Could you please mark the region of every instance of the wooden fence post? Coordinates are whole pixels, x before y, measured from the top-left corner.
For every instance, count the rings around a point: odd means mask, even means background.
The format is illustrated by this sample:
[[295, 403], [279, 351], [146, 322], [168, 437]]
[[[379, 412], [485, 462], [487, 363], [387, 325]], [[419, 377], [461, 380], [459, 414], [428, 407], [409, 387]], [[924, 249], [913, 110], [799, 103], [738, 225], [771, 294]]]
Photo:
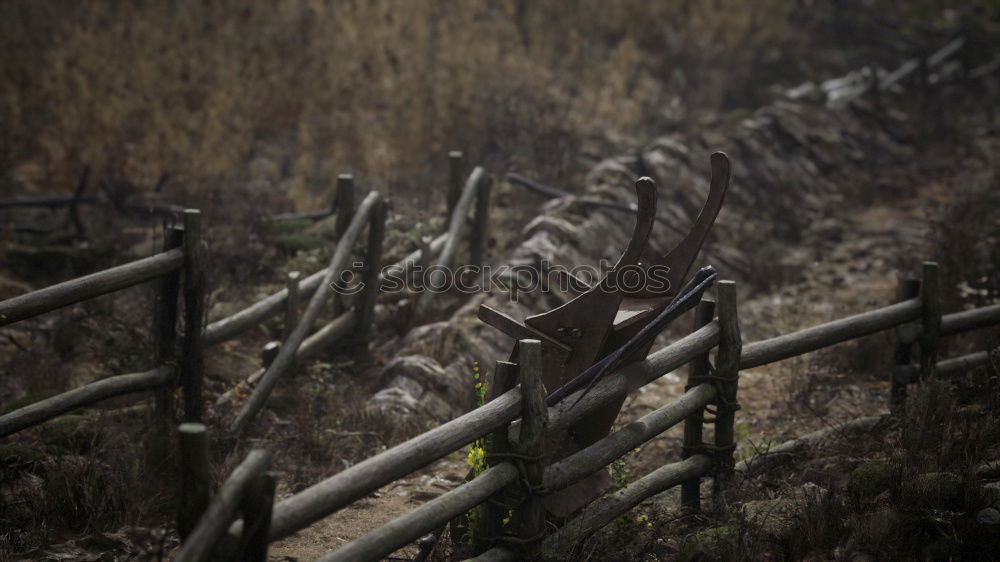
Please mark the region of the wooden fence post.
[[[338, 238], [338, 242], [344, 235], [355, 213], [354, 202], [354, 194], [355, 188], [353, 175], [348, 173], [342, 173], [338, 175], [337, 186], [337, 215], [335, 229]], [[332, 299], [332, 312], [334, 317], [338, 316], [345, 311], [349, 302], [343, 299], [344, 295], [334, 295]]]
[[281, 346], [281, 342], [277, 341], [270, 341], [262, 348], [261, 355], [262, 366], [265, 370], [268, 368], [277, 356], [280, 351]]
[[298, 324], [299, 290], [299, 281], [302, 274], [298, 271], [292, 271], [287, 274], [286, 280], [287, 298], [285, 304], [285, 311], [282, 340], [287, 338]]
[[518, 343], [519, 355], [519, 364], [518, 368], [523, 399], [524, 404], [517, 453], [523, 461], [528, 497], [516, 512], [516, 526], [518, 537], [521, 542], [521, 559], [533, 560], [540, 556], [541, 541], [545, 526], [545, 515], [542, 503], [542, 499], [536, 490], [542, 485], [545, 467], [544, 448], [544, 435], [548, 420], [545, 402], [545, 391], [542, 381], [541, 341], [531, 339], [523, 339]]
[[204, 327], [205, 306], [204, 287], [204, 273], [202, 268], [201, 215], [199, 210], [187, 208], [184, 212], [184, 280], [185, 322], [180, 373], [184, 394], [184, 422], [201, 422], [202, 398], [203, 344], [202, 339]]
[[373, 207], [369, 223], [366, 260], [364, 265], [365, 269], [364, 284], [357, 307], [358, 323], [359, 351], [363, 353], [367, 350], [368, 341], [372, 338], [375, 330], [375, 308], [377, 297], [379, 293], [379, 277], [382, 264], [382, 256], [387, 210], [387, 203], [382, 199]]
[[[473, 536], [482, 537], [486, 548], [492, 546], [491, 542], [503, 534], [503, 521], [507, 515], [508, 509], [504, 505], [505, 494], [501, 494], [484, 504], [483, 515], [479, 528], [474, 532]], [[502, 361], [497, 361], [487, 396], [487, 403], [517, 386], [518, 366], [513, 363]], [[510, 453], [510, 443], [508, 437], [509, 424], [504, 424], [490, 435], [487, 440], [486, 459], [491, 467], [502, 462], [503, 455]]]
[[940, 276], [939, 265], [935, 262], [928, 261], [923, 263], [922, 273], [923, 277], [921, 290], [923, 310], [922, 315], [923, 332], [920, 341], [920, 351], [921, 377], [925, 379], [933, 377], [937, 360], [937, 340], [941, 319], [940, 294]]
[[[178, 270], [165, 275], [160, 279], [154, 317], [154, 328], [156, 352], [155, 359], [157, 366], [162, 365], [174, 358], [176, 344], [181, 272]], [[176, 381], [176, 372], [167, 384], [156, 390], [154, 395], [156, 412], [157, 428], [149, 458], [157, 463], [168, 457], [167, 453], [171, 448], [172, 439], [171, 435], [175, 420], [174, 396]], [[163, 252], [183, 247], [183, 230], [177, 227], [164, 228]]]
[[335, 231], [338, 237], [342, 236], [348, 227], [354, 212], [354, 178], [352, 174], [348, 173], [342, 173], [338, 175], [335, 199], [337, 211], [337, 217], [335, 225]]
[[462, 189], [463, 153], [460, 151], [451, 151], [448, 153], [449, 163], [449, 182], [447, 196], [447, 205], [445, 219], [446, 230], [451, 218], [455, 207], [460, 197]]
[[[911, 361], [913, 338], [903, 336], [900, 332], [913, 324], [904, 324], [896, 328], [896, 342], [894, 352], [894, 358], [891, 373], [890, 408], [895, 411], [906, 402], [907, 386], [909, 382], [909, 375], [906, 371]], [[916, 279], [906, 279], [901, 281], [898, 290], [898, 299], [900, 303], [920, 296], [920, 281]]]
[[[703, 447], [703, 422], [704, 408], [699, 413], [686, 419], [684, 425], [683, 458], [686, 459], [700, 452]], [[681, 504], [683, 509], [690, 513], [696, 513], [700, 511], [700, 477], [695, 477], [683, 483], [681, 487]], [[688, 390], [706, 381], [709, 374], [709, 354], [708, 351], [692, 360], [689, 364], [688, 382], [684, 390]], [[695, 332], [712, 321], [714, 316], [715, 302], [703, 297], [695, 311], [692, 332]]]
[[269, 542], [270, 523], [273, 510], [274, 493], [276, 484], [276, 473], [272, 471], [266, 471], [253, 478], [248, 482], [240, 507], [243, 517], [244, 525], [241, 540], [241, 552], [238, 560], [246, 562], [266, 562]]
[[734, 428], [735, 413], [739, 408], [737, 401], [738, 378], [742, 344], [737, 308], [736, 283], [727, 279], [717, 283], [717, 304], [720, 332], [720, 337], [716, 360], [716, 376], [720, 382], [720, 394], [717, 398], [717, 409], [715, 425], [715, 446], [718, 454], [717, 463], [716, 490], [730, 478], [733, 472], [734, 464], [733, 454], [735, 449]]
[[477, 187], [477, 198], [475, 207], [473, 228], [470, 239], [470, 264], [476, 266], [483, 266], [484, 258], [487, 244], [489, 228], [489, 209], [490, 195], [493, 181], [489, 178], [483, 178]]
[[199, 423], [183, 423], [178, 427], [179, 441], [181, 486], [178, 500], [177, 529], [182, 540], [186, 538], [195, 527], [209, 503], [209, 489], [210, 483], [208, 441], [206, 427]]

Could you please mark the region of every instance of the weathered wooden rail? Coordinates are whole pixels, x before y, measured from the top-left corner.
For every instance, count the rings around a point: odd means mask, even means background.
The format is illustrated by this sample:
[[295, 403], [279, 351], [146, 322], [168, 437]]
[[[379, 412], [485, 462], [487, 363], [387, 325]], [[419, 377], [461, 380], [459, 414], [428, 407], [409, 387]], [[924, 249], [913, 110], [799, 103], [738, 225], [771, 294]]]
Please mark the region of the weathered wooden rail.
[[186, 418], [196, 419], [200, 415], [201, 345], [201, 322], [189, 320], [185, 325], [182, 343], [186, 359], [174, 356], [182, 274], [184, 279], [183, 302], [188, 315], [197, 314], [204, 299], [200, 267], [201, 242], [200, 233], [200, 212], [191, 208], [184, 212], [183, 228], [170, 226], [165, 232], [163, 253], [65, 282], [0, 302], [0, 325], [7, 325], [70, 305], [156, 279], [160, 280], [154, 317], [155, 355], [158, 366], [146, 372], [113, 376], [20, 408], [0, 416], [0, 436], [6, 436], [82, 407], [113, 397], [146, 390], [156, 390], [158, 394], [158, 409], [161, 419], [172, 415], [172, 402], [164, 396], [173, 394], [173, 388], [180, 380], [184, 389]]
[[[692, 361], [703, 361], [711, 349], [718, 347], [715, 375], [707, 379], [705, 369], [691, 368], [688, 388], [684, 395], [575, 454], [544, 468], [540, 486], [525, 490], [523, 482], [532, 478], [509, 461], [496, 462], [474, 479], [324, 556], [322, 560], [378, 560], [497, 495], [514, 498], [510, 540], [504, 539], [481, 556], [480, 560], [513, 560], [524, 556], [564, 554], [582, 539], [646, 499], [669, 488], [684, 484], [683, 502], [688, 509], [699, 509], [698, 480], [711, 473], [724, 482], [730, 475], [753, 473], [782, 461], [782, 453], [799, 450], [822, 432], [787, 443], [737, 465], [733, 461], [733, 414], [737, 407], [738, 370], [764, 365], [896, 327], [900, 335], [916, 320], [936, 338], [1000, 324], [1000, 307], [993, 306], [941, 316], [937, 312], [937, 264], [924, 264], [924, 290], [917, 296], [889, 306], [757, 342], [741, 344], [734, 283], [719, 283], [717, 308], [705, 301], [693, 333], [602, 380], [572, 409], [580, 391], [546, 410], [534, 411], [526, 405], [543, 396], [534, 381], [539, 376], [540, 362], [533, 354], [534, 340], [522, 340], [519, 366], [498, 364], [498, 372], [515, 371], [521, 383], [508, 391], [511, 382], [501, 382], [494, 398], [483, 406], [330, 477], [274, 505], [269, 536], [272, 541], [284, 538], [339, 510], [402, 477], [486, 436], [496, 445], [499, 436], [516, 449], [542, 425], [546, 434], [562, 431], [596, 409]], [[553, 534], [541, 538], [524, 531], [537, 528], [534, 500], [574, 483], [677, 424], [698, 419], [699, 423], [685, 430], [685, 453], [682, 461], [666, 465], [625, 488], [588, 507]], [[987, 360], [986, 352], [933, 363], [939, 376]], [[235, 522], [214, 552], [221, 560], [236, 553], [244, 523]], [[708, 405], [715, 405], [715, 444], [702, 443], [701, 414]], [[932, 356], [935, 343], [926, 337], [921, 336], [921, 355]], [[864, 418], [848, 425], [870, 427], [878, 418]], [[503, 523], [491, 522], [485, 528], [504, 529]], [[703, 313], [718, 308], [717, 319]], [[483, 513], [505, 513], [506, 509]]]
[[[338, 241], [329, 266], [303, 279], [297, 273], [290, 275], [286, 288], [225, 319], [204, 325], [205, 294], [200, 217], [198, 210], [184, 210], [183, 227], [167, 227], [161, 253], [0, 302], [0, 326], [12, 324], [44, 313], [153, 280], [159, 280], [154, 318], [156, 367], [145, 372], [113, 376], [0, 415], [0, 438], [114, 396], [153, 389], [162, 431], [154, 436], [164, 454], [173, 420], [175, 388], [182, 387], [184, 404], [181, 435], [182, 489], [177, 529], [188, 539], [177, 557], [183, 560], [210, 560], [215, 535], [225, 530], [237, 512], [254, 518], [252, 530], [240, 541], [239, 560], [266, 560], [274, 475], [268, 480], [264, 452], [254, 452], [235, 472], [212, 501], [208, 500], [207, 438], [201, 420], [204, 401], [202, 395], [202, 356], [205, 348], [233, 338], [280, 313], [284, 312], [284, 342], [266, 345], [264, 367], [234, 389], [254, 389], [231, 427], [241, 431], [263, 406], [281, 375], [341, 341], [366, 342], [375, 335], [375, 301], [383, 278], [381, 256], [387, 203], [374, 191], [355, 210], [352, 177], [343, 173], [339, 178], [332, 211], [301, 214], [316, 219], [336, 213]], [[468, 237], [471, 259], [482, 261], [485, 251], [490, 183], [482, 169], [477, 167], [463, 187], [461, 180], [461, 153], [450, 152], [449, 230], [389, 267], [390, 273], [401, 273], [414, 265], [457, 260], [458, 244]], [[314, 332], [312, 328], [333, 291], [330, 283], [347, 267], [355, 242], [366, 227], [368, 232], [364, 291], [329, 323]], [[73, 198], [4, 202], [4, 206], [68, 206], [74, 212], [76, 203], [87, 202], [78, 186]], [[185, 316], [184, 332], [178, 346], [176, 330], [181, 313]], [[298, 309], [299, 298], [309, 298], [309, 304], [300, 316]], [[232, 399], [232, 389], [219, 400]], [[274, 220], [303, 217], [276, 216]]]

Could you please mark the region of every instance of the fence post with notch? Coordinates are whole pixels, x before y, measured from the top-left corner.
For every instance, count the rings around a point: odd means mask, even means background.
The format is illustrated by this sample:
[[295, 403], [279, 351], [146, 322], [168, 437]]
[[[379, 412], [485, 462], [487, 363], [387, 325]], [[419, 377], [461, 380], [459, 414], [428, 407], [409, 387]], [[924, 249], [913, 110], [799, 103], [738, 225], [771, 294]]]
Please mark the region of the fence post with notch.
[[540, 493], [545, 469], [544, 448], [544, 436], [548, 419], [542, 375], [541, 341], [532, 339], [524, 339], [519, 342], [518, 369], [523, 400], [522, 421], [516, 453], [523, 465], [527, 497], [515, 512], [512, 518], [520, 547], [520, 557], [527, 560], [538, 559], [541, 549], [541, 541], [545, 523], [545, 514]]
[[[702, 451], [703, 447], [703, 434], [704, 408], [698, 413], [687, 418], [684, 423], [683, 451], [682, 456], [686, 459]], [[707, 351], [692, 360], [689, 364], [688, 382], [685, 388], [687, 390], [706, 382], [710, 372], [709, 352]], [[700, 509], [700, 489], [701, 477], [696, 477], [684, 482], [681, 486], [681, 500], [682, 508], [691, 513], [697, 513]], [[713, 321], [715, 309], [715, 303], [712, 299], [703, 298], [695, 311], [692, 332], [696, 331]]]
[[[492, 546], [491, 542], [503, 534], [504, 521], [509, 510], [505, 503], [506, 494], [502, 491], [484, 504], [480, 523], [473, 533], [473, 537], [481, 537], [484, 549]], [[518, 376], [518, 368], [517, 364], [504, 361], [497, 361], [486, 399], [488, 403], [516, 387]], [[505, 424], [488, 436], [486, 448], [486, 459], [489, 466], [494, 466], [500, 463], [511, 450], [508, 434], [509, 424]]]
[[730, 479], [734, 469], [735, 433], [734, 429], [735, 413], [739, 408], [737, 400], [738, 383], [742, 344], [737, 308], [736, 286], [734, 281], [724, 280], [717, 283], [717, 308], [719, 321], [720, 337], [716, 360], [716, 379], [719, 384], [715, 425], [715, 447], [717, 455], [716, 489]]

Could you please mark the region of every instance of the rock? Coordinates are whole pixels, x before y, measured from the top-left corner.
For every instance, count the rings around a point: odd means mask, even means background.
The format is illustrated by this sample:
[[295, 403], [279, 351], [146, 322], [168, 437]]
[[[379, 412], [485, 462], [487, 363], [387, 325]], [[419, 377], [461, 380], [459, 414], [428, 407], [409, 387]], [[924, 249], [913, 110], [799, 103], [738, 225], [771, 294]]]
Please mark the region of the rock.
[[792, 530], [803, 514], [806, 508], [806, 502], [799, 500], [783, 498], [745, 502], [741, 508], [741, 515], [748, 524], [754, 526], [761, 532], [772, 537], [781, 537], [786, 535]]
[[421, 410], [417, 399], [400, 388], [390, 387], [379, 391], [369, 400], [365, 407], [366, 414], [375, 419], [395, 420], [393, 423], [399, 423], [406, 420]]
[[982, 496], [987, 506], [1000, 509], [1000, 483], [991, 483], [981, 486], [981, 492]]
[[440, 389], [446, 382], [446, 376], [444, 368], [435, 360], [423, 355], [406, 355], [395, 359], [385, 366], [380, 373], [379, 378], [383, 385], [390, 384], [398, 378], [406, 379], [417, 382], [422, 388], [419, 392], [410, 392], [418, 398], [425, 388]]
[[49, 447], [55, 449], [83, 453], [93, 448], [101, 439], [101, 429], [87, 417], [79, 415], [64, 415], [43, 424], [41, 431], [41, 439]]
[[889, 463], [883, 460], [865, 461], [853, 470], [848, 480], [848, 492], [852, 495], [861, 499], [872, 499], [882, 492], [891, 488], [894, 480], [893, 469]]
[[786, 535], [794, 529], [796, 524], [803, 519], [809, 509], [814, 507], [829, 495], [829, 491], [812, 483], [807, 483], [794, 491], [791, 497], [752, 501], [744, 503], [740, 511], [742, 517], [747, 523], [756, 527], [762, 532], [772, 537], [778, 538]]
[[917, 483], [922, 503], [934, 508], [956, 510], [961, 509], [963, 497], [962, 480], [959, 475], [949, 472], [926, 473], [918, 477]]
[[979, 511], [976, 516], [976, 520], [978, 524], [986, 526], [995, 526], [1000, 525], [1000, 511], [992, 507], [988, 507]]
[[739, 530], [734, 526], [721, 526], [700, 531], [685, 540], [684, 545], [678, 557], [678, 562], [687, 562], [711, 560], [730, 560], [737, 550], [739, 539]]

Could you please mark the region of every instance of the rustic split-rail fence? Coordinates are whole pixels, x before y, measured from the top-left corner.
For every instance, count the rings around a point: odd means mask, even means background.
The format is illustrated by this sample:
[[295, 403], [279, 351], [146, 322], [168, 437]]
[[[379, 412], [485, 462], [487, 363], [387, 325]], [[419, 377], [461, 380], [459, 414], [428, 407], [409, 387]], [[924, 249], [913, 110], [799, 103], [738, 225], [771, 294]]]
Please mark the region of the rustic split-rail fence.
[[[906, 385], [922, 378], [943, 377], [989, 363], [992, 356], [986, 351], [939, 361], [938, 338], [1000, 324], [1000, 304], [942, 316], [938, 265], [929, 261], [923, 265], [923, 279], [902, 282], [899, 303], [747, 345], [740, 335], [735, 282], [719, 281], [716, 301], [704, 299], [696, 310], [692, 333], [603, 379], [574, 406], [581, 391], [546, 409], [539, 341], [521, 340], [517, 363], [497, 362], [485, 405], [342, 471], [274, 504], [275, 478], [267, 451], [252, 450], [214, 495], [210, 496], [208, 433], [202, 422], [202, 357], [206, 348], [230, 339], [283, 312], [285, 320], [284, 341], [264, 347], [265, 366], [241, 385], [254, 390], [229, 429], [240, 431], [256, 416], [279, 379], [297, 364], [348, 338], [363, 342], [373, 335], [386, 205], [379, 193], [370, 192], [354, 210], [352, 177], [340, 176], [336, 195], [338, 242], [328, 267], [307, 277], [290, 273], [286, 288], [227, 318], [206, 325], [201, 214], [196, 210], [183, 211], [183, 225], [167, 227], [162, 253], [0, 302], [0, 326], [149, 281], [158, 280], [154, 322], [156, 368], [145, 372], [108, 377], [0, 416], [0, 438], [109, 397], [154, 390], [159, 421], [172, 423], [175, 389], [182, 388], [184, 423], [178, 429], [181, 472], [177, 528], [184, 539], [176, 560], [266, 560], [267, 544], [290, 535], [413, 472], [480, 439], [486, 439], [489, 467], [475, 478], [324, 556], [321, 560], [376, 560], [437, 530], [456, 517], [484, 505], [473, 530], [481, 551], [478, 560], [507, 560], [558, 555], [651, 496], [681, 485], [681, 502], [687, 509], [699, 509], [701, 478], [711, 475], [721, 484], [739, 473], [751, 473], [772, 465], [794, 441], [735, 464], [734, 416], [738, 405], [739, 372], [893, 328], [897, 335], [890, 399], [894, 408], [905, 398]], [[683, 460], [666, 465], [588, 507], [551, 534], [546, 534], [540, 501], [546, 494], [564, 489], [683, 421], [684, 431]], [[564, 430], [599, 407], [621, 397], [684, 365], [689, 365], [687, 390], [682, 396], [577, 453], [546, 467], [543, 446], [545, 435]], [[457, 170], [462, 157], [452, 153], [448, 231], [393, 266], [401, 268], [418, 263], [454, 264], [460, 239], [470, 235], [472, 262], [481, 263], [485, 243], [490, 184], [481, 168], [475, 168], [463, 185]], [[331, 293], [330, 283], [345, 269], [356, 241], [367, 225], [366, 288], [332, 322], [309, 334]], [[704, 424], [714, 424], [714, 442], [704, 442]], [[427, 309], [428, 291], [414, 305], [415, 312]], [[919, 346], [919, 363], [910, 364], [913, 344]], [[183, 311], [183, 329], [178, 343], [178, 324]], [[301, 315], [298, 301], [310, 297]], [[714, 367], [708, 355], [715, 348]]]

